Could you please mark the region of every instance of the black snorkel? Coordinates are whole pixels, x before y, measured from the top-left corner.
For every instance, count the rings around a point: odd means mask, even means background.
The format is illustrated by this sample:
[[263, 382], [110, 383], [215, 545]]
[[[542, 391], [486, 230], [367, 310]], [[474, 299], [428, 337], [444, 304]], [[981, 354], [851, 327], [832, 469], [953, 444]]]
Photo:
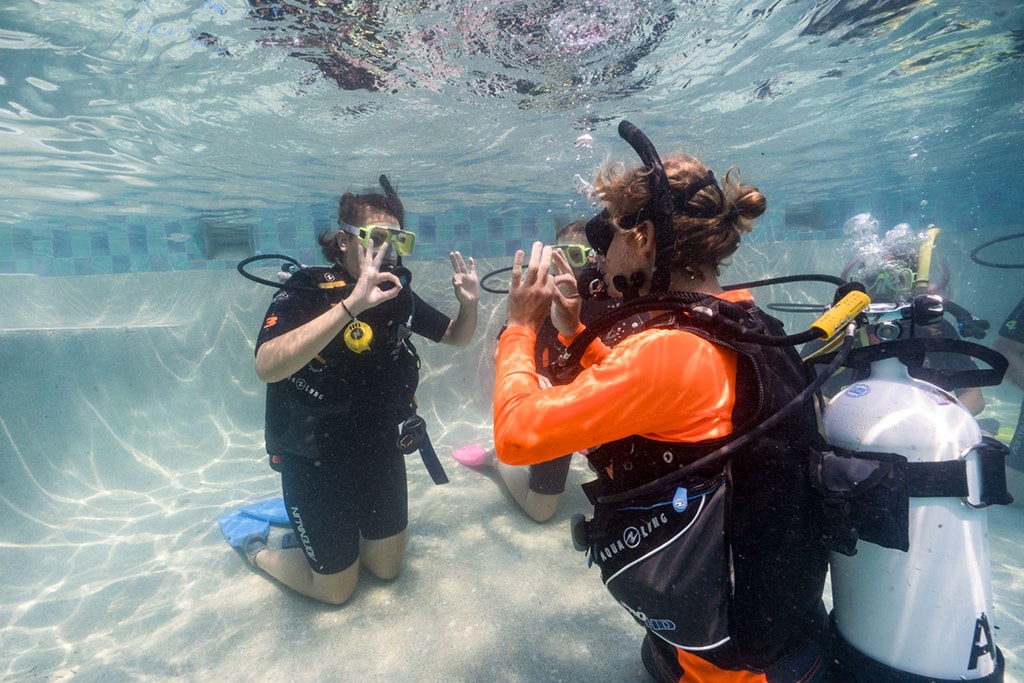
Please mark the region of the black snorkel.
[[[389, 211], [398, 220], [399, 228], [404, 230], [404, 206], [399, 197], [397, 192], [385, 174], [381, 174], [377, 180], [384, 192]], [[396, 250], [394, 264], [385, 263], [381, 270], [387, 272], [394, 272], [399, 278], [403, 286], [407, 286], [411, 280], [411, 273], [403, 266], [402, 257]], [[392, 287], [384, 287], [385, 291]]]
[[[670, 184], [658, 153], [648, 137], [639, 128], [624, 119], [618, 126], [618, 133], [635, 151], [649, 172], [648, 180], [651, 188], [651, 199], [645, 208], [654, 227], [656, 248], [655, 265], [650, 288], [651, 293], [669, 291], [671, 271], [671, 257], [674, 250], [674, 235], [673, 224], [674, 204]], [[623, 282], [624, 288], [619, 286], [618, 277], [614, 283], [627, 300], [637, 297], [639, 287], [643, 286], [644, 277], [640, 272], [632, 274], [628, 282]]]

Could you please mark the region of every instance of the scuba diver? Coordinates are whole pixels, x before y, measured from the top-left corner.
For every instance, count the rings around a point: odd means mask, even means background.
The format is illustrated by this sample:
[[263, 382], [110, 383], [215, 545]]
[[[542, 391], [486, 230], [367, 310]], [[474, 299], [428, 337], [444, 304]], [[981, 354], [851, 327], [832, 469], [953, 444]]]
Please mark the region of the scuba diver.
[[[1011, 383], [1024, 391], [1024, 298], [1013, 309], [1000, 327], [993, 343], [993, 349], [1002, 354], [1008, 361], [1007, 377]], [[1024, 233], [1018, 232], [987, 240], [970, 251], [970, 259], [981, 266], [1003, 270], [1017, 270], [1024, 269], [1024, 263], [1020, 262], [1012, 263], [1001, 260], [993, 260], [987, 256], [987, 252], [997, 245], [1002, 245], [1008, 242], [1019, 242], [1024, 237]], [[1024, 404], [1022, 404], [1009, 446], [1013, 469], [1024, 470]]]
[[[1008, 362], [1008, 379], [1020, 389], [1024, 391], [1024, 299], [1022, 299], [1011, 312], [998, 330], [996, 338], [992, 348], [1005, 356]], [[1024, 404], [1022, 404], [1020, 415], [1009, 447], [1012, 465], [1015, 469], [1024, 470]]]
[[[642, 158], [643, 168], [605, 165], [592, 185], [605, 210], [588, 223], [587, 235], [622, 306], [583, 327], [574, 279], [563, 255], [535, 242], [525, 269], [523, 252], [516, 253], [508, 306], [508, 328], [499, 343], [494, 404], [495, 444], [499, 460], [524, 465], [583, 448], [598, 479], [583, 486], [594, 507], [593, 519], [573, 518], [573, 544], [598, 566], [607, 589], [646, 631], [641, 653], [645, 667], [657, 681], [920, 683], [951, 680], [1001, 681], [1006, 662], [996, 644], [985, 507], [1012, 502], [1005, 479], [1006, 447], [986, 435], [951, 390], [999, 384], [1007, 367], [1002, 355], [964, 339], [898, 337], [901, 329], [937, 323], [950, 303], [926, 291], [927, 264], [919, 265], [917, 294], [904, 303], [870, 305], [862, 283], [838, 281], [835, 303], [805, 332], [785, 336], [780, 323], [757, 309], [745, 288], [819, 276], [797, 276], [724, 287], [718, 283], [719, 268], [765, 208], [764, 196], [727, 173], [721, 184], [698, 159], [680, 154], [661, 160], [643, 133], [624, 120], [618, 130]], [[536, 331], [549, 311], [568, 348], [555, 364], [556, 385], [544, 390], [531, 364]], [[843, 366], [859, 372], [859, 379], [824, 405], [820, 430], [810, 399]], [[646, 312], [648, 322], [610, 348], [600, 335], [623, 316]], [[975, 357], [990, 369], [953, 371], [927, 365], [932, 352]], [[814, 363], [829, 364], [825, 371], [811, 374], [792, 348], [818, 337], [827, 341]], [[964, 337], [983, 334], [984, 322], [954, 311]], [[870, 323], [881, 343], [853, 348], [858, 329]], [[831, 570], [833, 610], [826, 620], [821, 594], [827, 569]]]
[[[574, 523], [574, 542], [599, 566], [607, 588], [647, 632], [640, 652], [646, 669], [657, 681], [763, 681], [773, 683], [823, 681], [827, 665], [828, 625], [822, 598], [828, 558], [808, 466], [810, 451], [820, 443], [813, 406], [800, 396], [811, 382], [793, 346], [756, 344], [742, 337], [781, 337], [782, 324], [759, 310], [746, 289], [725, 291], [718, 281], [721, 267], [766, 208], [766, 197], [730, 172], [720, 182], [701, 160], [683, 153], [660, 159], [645, 135], [625, 120], [618, 132], [639, 154], [644, 165], [629, 170], [619, 162], [602, 167], [592, 185], [605, 210], [587, 224], [587, 240], [596, 251], [611, 293], [623, 299], [623, 306], [585, 328], [579, 321], [580, 299], [572, 270], [562, 254], [535, 242], [527, 264], [522, 250], [515, 255], [505, 332], [499, 341], [494, 402], [494, 438], [498, 459], [512, 465], [529, 465], [583, 449], [598, 478], [584, 487], [594, 507], [594, 520]], [[533, 356], [537, 333], [548, 313], [568, 346], [563, 383], [544, 389]], [[610, 348], [599, 338], [606, 319], [646, 309], [648, 321]], [[718, 454], [734, 451], [725, 463]]]
[[280, 548], [269, 548], [265, 533], [243, 538], [238, 548], [255, 567], [300, 593], [329, 604], [344, 604], [356, 587], [360, 564], [380, 579], [391, 579], [398, 575], [404, 560], [408, 505], [404, 455], [419, 450], [436, 484], [447, 482], [414, 404], [420, 361], [411, 339], [413, 333], [439, 343], [463, 346], [470, 342], [477, 322], [478, 283], [473, 258], [466, 263], [458, 252], [451, 252], [452, 285], [460, 310], [453, 320], [419, 298], [410, 287], [411, 275], [400, 260], [412, 253], [416, 235], [405, 230], [403, 204], [385, 175], [378, 178], [384, 193], [344, 194], [338, 202], [338, 229], [325, 231], [317, 238], [329, 267], [292, 268], [267, 310], [256, 344], [256, 373], [267, 384], [266, 445], [272, 467], [281, 473], [283, 496], [293, 531]]
[[[943, 297], [944, 312], [956, 318], [956, 325], [941, 317], [924, 325], [913, 325], [909, 320], [899, 326], [897, 338], [983, 339], [989, 324], [948, 299], [952, 291], [949, 267], [932, 253], [941, 230], [933, 225], [923, 232], [914, 232], [908, 223], [897, 224], [882, 235], [878, 234], [879, 222], [868, 213], [852, 216], [842, 227], [857, 254], [845, 265], [841, 276], [843, 280], [863, 283], [873, 305], [889, 304], [894, 308], [912, 302], [916, 296], [928, 294]], [[937, 352], [928, 355], [927, 366], [953, 373], [977, 370], [977, 365], [966, 355]], [[954, 393], [973, 415], [981, 413], [985, 406], [985, 399], [980, 387], [957, 387]], [[844, 371], [823, 386], [823, 395], [829, 399], [850, 383], [851, 372]], [[872, 326], [860, 328], [858, 341], [861, 346], [881, 342]], [[821, 346], [819, 342], [812, 342], [803, 350], [805, 359]]]
[[[521, 467], [486, 458], [482, 463], [463, 463], [473, 467], [484, 467], [489, 470], [492, 465], [511, 496], [525, 513], [536, 522], [546, 522], [556, 513], [565, 487], [573, 454], [569, 453], [562, 457]], [[596, 265], [596, 255], [586, 242], [585, 229], [586, 221], [575, 221], [556, 231], [556, 245], [551, 248], [561, 250], [576, 277], [577, 289], [582, 299], [580, 314], [583, 323], [589, 322], [616, 305], [617, 301], [607, 295], [602, 275]], [[538, 331], [535, 347], [535, 365], [544, 387], [550, 386], [554, 380], [550, 368], [566, 349], [558, 338], [559, 332], [547, 318]], [[486, 282], [492, 277], [510, 269], [502, 268], [485, 276], [481, 282], [485, 290], [494, 293], [507, 293], [507, 290], [488, 289]], [[504, 326], [498, 337], [505, 331]]]

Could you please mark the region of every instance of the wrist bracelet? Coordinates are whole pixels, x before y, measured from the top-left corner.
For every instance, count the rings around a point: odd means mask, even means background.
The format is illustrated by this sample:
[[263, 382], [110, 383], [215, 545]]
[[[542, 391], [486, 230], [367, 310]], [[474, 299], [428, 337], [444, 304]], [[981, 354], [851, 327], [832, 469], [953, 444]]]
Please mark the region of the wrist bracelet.
[[345, 303], [344, 299], [340, 300], [340, 304], [346, 314], [350, 317], [352, 321], [356, 321], [356, 318], [354, 314], [352, 314]]

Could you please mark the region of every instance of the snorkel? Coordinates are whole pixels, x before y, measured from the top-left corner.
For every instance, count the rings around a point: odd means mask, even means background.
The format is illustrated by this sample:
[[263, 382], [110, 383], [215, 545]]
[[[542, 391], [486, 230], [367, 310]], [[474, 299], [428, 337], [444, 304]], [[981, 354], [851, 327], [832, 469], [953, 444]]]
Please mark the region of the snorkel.
[[[648, 178], [652, 196], [645, 208], [654, 227], [656, 249], [654, 270], [651, 281], [651, 292], [661, 292], [669, 290], [671, 260], [674, 238], [673, 224], [674, 204], [670, 184], [658, 153], [648, 137], [639, 128], [624, 119], [618, 126], [618, 133], [635, 151], [649, 172]], [[628, 283], [623, 275], [616, 276], [613, 281], [617, 289], [623, 293], [624, 300], [635, 299], [646, 278], [643, 273], [637, 271], [630, 276]]]
[[[399, 228], [404, 230], [404, 207], [396, 191], [385, 174], [380, 174], [378, 181], [384, 192], [390, 210], [399, 223]], [[407, 287], [411, 282], [411, 272], [403, 266], [402, 255], [395, 250], [395, 259], [393, 263], [383, 263], [381, 270], [394, 273], [399, 279], [403, 287]], [[385, 292], [392, 287], [381, 287]]]
[[385, 174], [380, 174], [378, 181], [384, 191], [387, 201], [389, 209], [397, 220], [401, 229], [404, 229], [404, 207], [396, 191]]
[[919, 247], [918, 258], [918, 265], [916, 277], [913, 283], [912, 292], [914, 296], [926, 294], [928, 290], [931, 265], [931, 259], [935, 242], [940, 232], [940, 228], [930, 224], [923, 237]]

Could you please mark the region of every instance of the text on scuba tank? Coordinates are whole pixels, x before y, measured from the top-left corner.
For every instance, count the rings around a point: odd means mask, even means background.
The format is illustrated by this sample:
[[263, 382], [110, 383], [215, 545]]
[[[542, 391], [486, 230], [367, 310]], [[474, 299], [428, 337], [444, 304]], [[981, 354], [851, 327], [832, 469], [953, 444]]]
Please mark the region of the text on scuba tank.
[[598, 554], [600, 560], [605, 561], [627, 548], [636, 548], [655, 529], [668, 522], [666, 513], [661, 513], [638, 526], [630, 526], [624, 529], [622, 538], [602, 547]]
[[968, 670], [974, 670], [978, 668], [978, 661], [983, 656], [987, 656], [995, 662], [995, 648], [993, 642], [990, 626], [986, 614], [982, 613], [976, 621], [972, 646], [969, 659]]

